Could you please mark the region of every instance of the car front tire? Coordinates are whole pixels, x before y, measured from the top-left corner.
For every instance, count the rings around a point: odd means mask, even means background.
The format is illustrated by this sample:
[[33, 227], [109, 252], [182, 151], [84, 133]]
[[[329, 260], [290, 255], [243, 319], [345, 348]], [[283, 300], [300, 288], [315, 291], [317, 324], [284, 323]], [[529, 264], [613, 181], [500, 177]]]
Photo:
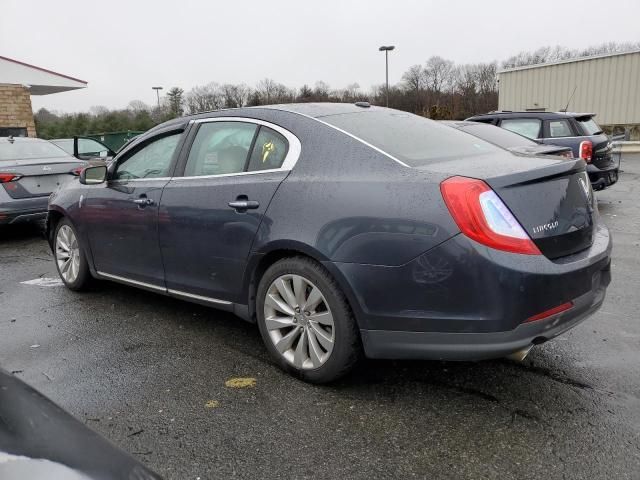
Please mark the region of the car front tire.
[[61, 279], [67, 288], [76, 291], [80, 291], [86, 289], [89, 285], [91, 281], [91, 277], [85, 253], [78, 239], [77, 233], [74, 227], [68, 219], [64, 218], [57, 223], [54, 238], [53, 249], [55, 260], [57, 270]]
[[306, 381], [313, 383], [328, 383], [346, 375], [362, 356], [362, 349], [357, 325], [346, 298], [336, 282], [321, 264], [304, 257], [293, 257], [280, 260], [268, 268], [259, 282], [256, 298], [256, 311], [259, 329], [266, 347], [274, 361], [284, 370]]

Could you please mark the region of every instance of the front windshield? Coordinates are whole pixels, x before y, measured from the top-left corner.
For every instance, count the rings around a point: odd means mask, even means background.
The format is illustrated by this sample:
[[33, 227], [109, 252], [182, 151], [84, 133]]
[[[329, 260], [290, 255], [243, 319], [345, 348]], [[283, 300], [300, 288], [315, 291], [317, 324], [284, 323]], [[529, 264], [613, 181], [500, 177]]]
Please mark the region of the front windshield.
[[0, 161], [25, 160], [32, 159], [55, 158], [63, 158], [69, 155], [59, 147], [45, 140], [16, 138], [12, 140], [4, 139], [0, 142]]

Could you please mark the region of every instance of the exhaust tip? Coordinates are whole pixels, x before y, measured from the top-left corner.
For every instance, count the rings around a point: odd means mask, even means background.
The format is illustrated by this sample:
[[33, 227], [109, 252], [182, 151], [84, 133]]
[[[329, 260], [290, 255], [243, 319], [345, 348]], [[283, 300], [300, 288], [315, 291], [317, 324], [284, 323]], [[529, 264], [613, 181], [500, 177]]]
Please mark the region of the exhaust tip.
[[507, 358], [514, 361], [521, 362], [525, 359], [534, 345], [532, 344], [518, 351], [512, 353], [505, 358]]

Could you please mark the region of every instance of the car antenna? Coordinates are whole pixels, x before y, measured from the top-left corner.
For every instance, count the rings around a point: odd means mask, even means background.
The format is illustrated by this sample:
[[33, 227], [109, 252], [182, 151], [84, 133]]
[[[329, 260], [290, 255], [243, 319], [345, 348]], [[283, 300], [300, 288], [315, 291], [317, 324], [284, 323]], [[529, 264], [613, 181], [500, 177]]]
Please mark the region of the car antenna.
[[577, 88], [577, 85], [575, 85], [573, 91], [568, 100], [564, 110], [562, 111], [566, 113], [568, 109], [568, 107], [573, 96], [574, 95]]

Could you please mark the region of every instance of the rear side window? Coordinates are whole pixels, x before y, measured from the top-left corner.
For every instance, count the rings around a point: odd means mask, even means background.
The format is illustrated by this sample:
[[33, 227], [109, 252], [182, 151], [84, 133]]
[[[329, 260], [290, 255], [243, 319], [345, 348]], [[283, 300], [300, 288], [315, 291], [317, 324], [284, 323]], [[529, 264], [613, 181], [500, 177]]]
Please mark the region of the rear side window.
[[584, 134], [589, 136], [591, 135], [595, 135], [603, 133], [602, 129], [599, 126], [592, 117], [580, 117], [575, 119], [576, 120], [584, 132]]
[[541, 124], [540, 120], [532, 118], [523, 118], [519, 119], [503, 119], [500, 124], [501, 127], [508, 130], [533, 139], [539, 138]]
[[246, 162], [257, 127], [255, 124], [240, 122], [221, 122], [202, 123], [199, 128], [189, 154], [185, 169], [184, 176], [198, 176], [230, 174], [244, 172]]
[[337, 127], [367, 142], [412, 167], [417, 167], [449, 159], [499, 152], [499, 148], [485, 141], [452, 128], [413, 114], [393, 111], [375, 110], [363, 112], [325, 116], [320, 119]]
[[250, 158], [248, 167], [248, 171], [256, 171], [281, 168], [286, 156], [288, 148], [288, 144], [285, 138], [279, 133], [267, 127], [261, 126]]
[[573, 133], [569, 124], [569, 120], [553, 120], [549, 122], [549, 135], [551, 138], [566, 137], [573, 136]]

